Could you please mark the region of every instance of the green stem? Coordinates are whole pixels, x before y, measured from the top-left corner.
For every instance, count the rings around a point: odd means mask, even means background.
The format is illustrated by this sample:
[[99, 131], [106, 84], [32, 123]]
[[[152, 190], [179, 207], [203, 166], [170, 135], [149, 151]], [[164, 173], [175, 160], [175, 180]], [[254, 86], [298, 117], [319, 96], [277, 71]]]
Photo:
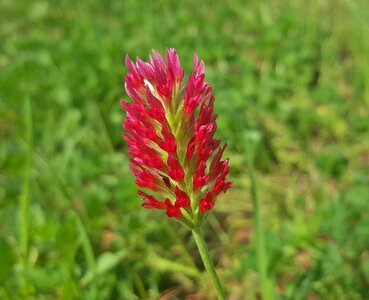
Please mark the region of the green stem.
[[266, 250], [265, 239], [265, 235], [262, 224], [262, 221], [259, 198], [258, 200], [257, 185], [254, 169], [254, 151], [250, 150], [248, 152], [249, 175], [251, 192], [253, 203], [253, 208], [255, 232], [257, 261], [258, 268], [260, 276], [260, 288], [262, 296], [262, 299], [267, 300], [274, 299], [272, 282], [268, 276], [267, 255]]
[[192, 229], [192, 231], [193, 235], [198, 248], [200, 254], [204, 264], [205, 268], [208, 273], [216, 291], [218, 299], [223, 300], [225, 300], [225, 294], [219, 279], [216, 272], [215, 268], [209, 254], [209, 252], [205, 243], [201, 229], [198, 227], [196, 227]]
[[21, 290], [24, 297], [27, 298], [28, 294], [29, 287], [27, 282], [28, 272], [28, 260], [29, 238], [29, 217], [30, 195], [30, 176], [31, 170], [32, 148], [32, 115], [30, 99], [26, 98], [24, 106], [25, 138], [25, 155], [24, 178], [22, 192], [20, 196], [19, 203], [19, 241], [21, 252], [21, 263], [23, 267], [23, 272], [21, 280]]
[[[251, 193], [253, 200], [253, 209], [255, 221], [255, 235], [256, 239], [257, 259], [258, 268], [260, 273], [261, 285], [261, 291], [263, 295], [266, 293], [267, 287], [267, 266], [266, 261], [265, 244], [264, 233], [262, 227], [261, 220], [260, 207], [256, 191], [256, 184], [254, 175], [250, 168]], [[264, 295], [263, 299], [266, 297]]]

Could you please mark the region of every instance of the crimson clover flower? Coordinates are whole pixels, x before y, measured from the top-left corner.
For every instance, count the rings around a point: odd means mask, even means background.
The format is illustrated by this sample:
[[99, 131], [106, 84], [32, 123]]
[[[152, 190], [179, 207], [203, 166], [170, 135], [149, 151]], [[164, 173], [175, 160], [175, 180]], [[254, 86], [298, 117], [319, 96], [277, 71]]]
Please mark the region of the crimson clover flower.
[[139, 190], [139, 194], [144, 200], [142, 207], [166, 210], [167, 216], [177, 218], [190, 225], [199, 223], [206, 212], [214, 207], [216, 196], [225, 191], [233, 184], [225, 178], [229, 171], [228, 159], [220, 160], [227, 145], [221, 146], [220, 140], [213, 138], [217, 128], [216, 121], [217, 115], [213, 114], [214, 98], [211, 87], [205, 80], [205, 67], [203, 61], [199, 61], [195, 53], [194, 58], [194, 68], [184, 84], [184, 72], [175, 49], [166, 49], [166, 60], [155, 50], [147, 63], [138, 58], [135, 64], [127, 55], [125, 60], [128, 71], [125, 81], [126, 92], [133, 102], [121, 101], [121, 105], [127, 114], [123, 124], [124, 131], [123, 136], [128, 145], [131, 163], [130, 167], [136, 178], [136, 184], [147, 191]]

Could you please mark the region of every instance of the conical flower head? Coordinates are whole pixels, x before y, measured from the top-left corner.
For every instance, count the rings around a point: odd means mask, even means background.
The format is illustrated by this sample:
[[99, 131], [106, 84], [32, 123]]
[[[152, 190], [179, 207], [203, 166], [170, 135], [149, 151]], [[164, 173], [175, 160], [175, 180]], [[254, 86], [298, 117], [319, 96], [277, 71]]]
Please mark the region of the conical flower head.
[[126, 64], [129, 73], [125, 78], [125, 85], [126, 91], [132, 102], [121, 101], [121, 105], [127, 114], [123, 124], [124, 131], [123, 136], [127, 142], [131, 159], [131, 169], [136, 178], [136, 185], [149, 191], [138, 191], [144, 201], [142, 206], [148, 208], [165, 209], [168, 217], [176, 217], [190, 225], [196, 223], [201, 222], [203, 214], [214, 207], [216, 197], [231, 186], [231, 182], [226, 179], [229, 170], [228, 159], [221, 160], [226, 145], [220, 147], [221, 141], [214, 138], [217, 115], [213, 114], [214, 99], [211, 86], [205, 80], [205, 67], [203, 61], [199, 61], [195, 53], [193, 70], [184, 84], [184, 72], [180, 64], [179, 57], [174, 49], [167, 49], [165, 60], [155, 50], [147, 63], [138, 58], [135, 64], [127, 55]]

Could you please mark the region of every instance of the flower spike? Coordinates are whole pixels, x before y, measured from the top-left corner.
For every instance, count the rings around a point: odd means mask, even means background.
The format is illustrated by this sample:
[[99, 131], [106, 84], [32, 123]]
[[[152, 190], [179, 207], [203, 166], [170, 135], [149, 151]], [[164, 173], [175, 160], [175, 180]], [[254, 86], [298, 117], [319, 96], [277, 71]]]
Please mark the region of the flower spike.
[[184, 72], [175, 49], [167, 49], [165, 59], [155, 50], [147, 63], [139, 58], [134, 63], [127, 54], [125, 62], [129, 73], [125, 77], [125, 85], [126, 91], [132, 102], [121, 101], [121, 105], [127, 114], [123, 124], [124, 131], [123, 136], [127, 143], [131, 157], [131, 169], [136, 178], [136, 183], [139, 187], [150, 191], [155, 194], [149, 194], [141, 190], [137, 193], [144, 199], [142, 206], [146, 208], [166, 210], [166, 215], [197, 226], [202, 222], [202, 215], [214, 207], [216, 197], [230, 187], [232, 183], [226, 179], [229, 169], [228, 159], [220, 160], [227, 145], [220, 147], [220, 140], [214, 139], [214, 135], [217, 128], [216, 121], [217, 115], [213, 114], [214, 103], [215, 99], [211, 87], [205, 80], [205, 66], [195, 53], [193, 70], [185, 84], [184, 80]]

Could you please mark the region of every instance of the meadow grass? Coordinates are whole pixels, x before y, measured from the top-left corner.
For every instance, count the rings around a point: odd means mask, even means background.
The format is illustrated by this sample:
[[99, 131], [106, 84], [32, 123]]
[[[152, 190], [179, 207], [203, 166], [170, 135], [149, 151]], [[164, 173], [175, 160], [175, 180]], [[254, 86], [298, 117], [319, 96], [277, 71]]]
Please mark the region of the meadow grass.
[[[121, 124], [124, 114], [119, 105], [119, 98], [126, 98], [123, 83], [125, 54], [147, 58], [153, 48], [164, 54], [166, 47], [176, 47], [187, 75], [191, 69], [194, 51], [205, 61], [207, 80], [213, 87], [218, 117], [218, 137], [229, 144], [226, 155], [230, 157], [232, 188], [218, 199], [215, 210], [204, 230], [207, 243], [229, 299], [258, 299], [262, 278], [272, 285], [277, 299], [369, 299], [369, 267], [369, 5], [365, 0], [283, 1], [232, 0], [228, 1], [19, 1], [1, 0], [0, 8], [0, 299], [188, 299], [213, 299], [214, 295], [189, 231], [161, 214], [141, 208], [133, 178], [129, 171], [126, 145], [121, 137]], [[249, 175], [253, 165], [260, 209], [260, 228], [264, 231], [265, 256], [261, 274], [254, 229], [253, 198]], [[247, 152], [254, 146], [255, 155], [251, 164]]]

